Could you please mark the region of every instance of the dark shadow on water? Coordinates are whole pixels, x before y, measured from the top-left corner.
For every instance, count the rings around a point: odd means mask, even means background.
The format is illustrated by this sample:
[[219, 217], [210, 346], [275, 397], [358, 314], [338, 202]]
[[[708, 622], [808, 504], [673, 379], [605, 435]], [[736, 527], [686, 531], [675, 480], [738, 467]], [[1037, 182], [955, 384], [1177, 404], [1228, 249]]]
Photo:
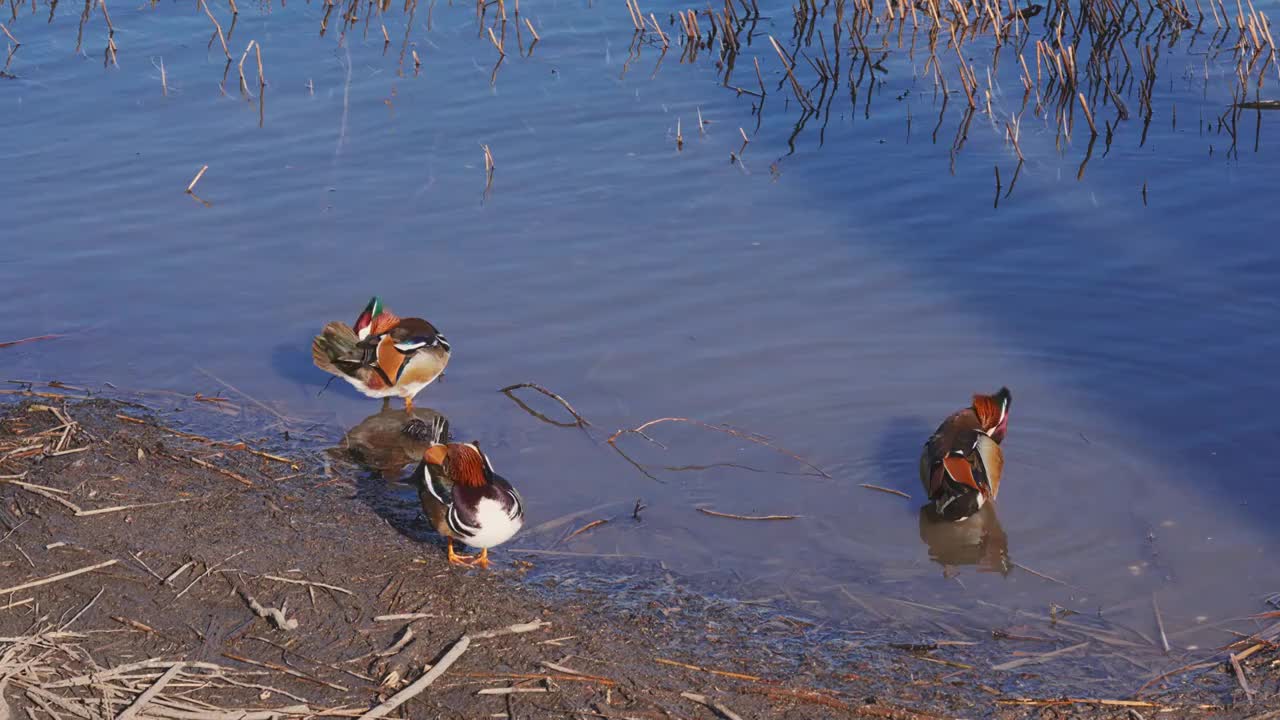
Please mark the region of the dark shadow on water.
[[321, 395], [335, 393], [341, 396], [356, 398], [364, 397], [346, 382], [319, 369], [312, 363], [309, 350], [311, 338], [307, 337], [283, 343], [272, 348], [270, 361], [272, 369], [278, 376], [305, 388], [313, 388], [316, 395]]
[[926, 504], [919, 509], [919, 529], [921, 539], [928, 548], [930, 559], [943, 567], [944, 576], [949, 577], [956, 575], [959, 566], [968, 565], [976, 566], [979, 572], [992, 572], [1007, 576], [1012, 568], [1008, 546], [1008, 538], [999, 521], [994, 505], [988, 504], [976, 514], [962, 521], [954, 522], [943, 519], [935, 513], [931, 504]]
[[308, 349], [310, 338], [303, 339], [299, 338], [277, 345], [271, 351], [271, 366], [277, 375], [301, 385], [323, 385], [328, 376], [312, 364]]
[[889, 418], [882, 428], [872, 460], [872, 467], [876, 484], [910, 493], [914, 499], [921, 494], [918, 478], [918, 460], [923, 444], [936, 426], [936, 422], [921, 416], [896, 416]]

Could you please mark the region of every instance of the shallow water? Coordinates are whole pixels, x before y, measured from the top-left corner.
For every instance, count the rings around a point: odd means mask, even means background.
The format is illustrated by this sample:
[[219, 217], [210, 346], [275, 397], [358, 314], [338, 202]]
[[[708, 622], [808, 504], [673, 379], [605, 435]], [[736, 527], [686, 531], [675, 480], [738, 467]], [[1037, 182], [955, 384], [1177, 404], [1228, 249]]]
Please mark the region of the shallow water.
[[[1077, 117], [1073, 138], [1059, 152], [1052, 121], [1024, 113], [1020, 145], [1026, 160], [1013, 189], [994, 206], [994, 165], [1007, 192], [1017, 163], [1002, 122], [1019, 111], [1023, 89], [1007, 56], [993, 86], [993, 119], [975, 114], [959, 152], [952, 152], [965, 103], [954, 87], [933, 142], [942, 104], [924, 70], [893, 43], [884, 64], [889, 73], [850, 104], [847, 87], [792, 139], [799, 114], [767, 35], [791, 40], [791, 9], [761, 20], [744, 57], [760, 57], [769, 93], [762, 113], [753, 114], [754, 98], [719, 87], [712, 52], [686, 63], [649, 41], [634, 54], [632, 25], [622, 6], [528, 1], [521, 8], [543, 39], [525, 56], [508, 27], [506, 60], [478, 33], [474, 6], [423, 5], [407, 20], [399, 6], [343, 34], [336, 16], [322, 36], [323, 5], [244, 3], [228, 44], [236, 61], [250, 39], [260, 42], [268, 84], [259, 91], [253, 56], [245, 62], [253, 99], [237, 92], [237, 65], [221, 89], [225, 59], [207, 17], [194, 3], [110, 4], [119, 66], [103, 63], [108, 28], [94, 9], [83, 28], [83, 55], [75, 41], [82, 7], [8, 7], [6, 25], [23, 42], [0, 80], [0, 174], [6, 252], [0, 262], [2, 341], [51, 333], [58, 338], [0, 349], [0, 369], [7, 378], [237, 396], [228, 385], [288, 416], [324, 423], [310, 434], [330, 444], [379, 408], [311, 367], [307, 345], [326, 320], [352, 321], [371, 293], [442, 328], [456, 350], [446, 377], [417, 400], [448, 415], [457, 432], [485, 442], [498, 467], [526, 495], [531, 531], [512, 548], [654, 559], [709, 588], [739, 598], [780, 598], [827, 622], [866, 617], [855, 597], [894, 597], [972, 610], [978, 629], [1007, 623], [1017, 609], [1043, 615], [1050, 604], [1093, 613], [1099, 608], [1151, 636], [1156, 630], [1149, 597], [1157, 592], [1170, 640], [1178, 648], [1230, 639], [1218, 630], [1196, 630], [1215, 622], [1261, 610], [1261, 596], [1278, 586], [1273, 447], [1279, 397], [1271, 374], [1278, 341], [1280, 248], [1272, 240], [1280, 155], [1273, 149], [1275, 114], [1243, 112], [1236, 151], [1215, 122], [1230, 104], [1230, 61], [1208, 61], [1185, 37], [1160, 57], [1156, 112], [1145, 139], [1138, 119], [1121, 122], [1104, 157], [1101, 139], [1080, 176], [1088, 133]], [[932, 560], [921, 537], [916, 463], [921, 441], [972, 393], [1008, 385], [1015, 394], [998, 510], [1010, 560], [1021, 565], [1007, 575], [960, 567], [957, 581]], [[809, 469], [781, 452], [680, 423], [653, 428], [664, 448], [627, 435], [618, 443], [651, 477], [629, 464], [603, 441], [616, 430], [659, 417], [681, 416], [764, 434], [831, 475], [804, 475]], [[566, 397], [593, 424], [586, 432], [539, 423], [496, 389], [517, 382], [538, 382]], [[763, 523], [704, 516], [696, 506], [737, 514], [799, 514], [799, 519]], [[625, 558], [534, 555], [546, 562], [608, 563]], [[754, 73], [740, 56], [733, 83], [755, 89]], [[543, 413], [565, 416], [544, 397], [519, 395]], [[492, 187], [486, 188], [482, 143], [497, 162]], [[568, 531], [600, 517], [611, 522], [561, 542]], [[860, 487], [867, 483], [908, 492], [911, 500]], [[182, 192], [204, 164], [196, 199]], [[540, 524], [597, 507], [555, 529]]]

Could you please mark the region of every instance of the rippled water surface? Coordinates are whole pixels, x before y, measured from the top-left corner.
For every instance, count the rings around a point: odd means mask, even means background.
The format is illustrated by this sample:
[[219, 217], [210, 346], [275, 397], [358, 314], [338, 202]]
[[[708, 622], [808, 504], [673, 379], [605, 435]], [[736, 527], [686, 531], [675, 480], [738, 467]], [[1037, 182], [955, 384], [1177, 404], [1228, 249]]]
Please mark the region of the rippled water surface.
[[[847, 77], [823, 113], [804, 119], [768, 37], [794, 49], [791, 7], [764, 8], [729, 84], [759, 91], [751, 58], [760, 58], [767, 100], [722, 87], [713, 49], [692, 60], [648, 37], [637, 44], [624, 4], [527, 0], [506, 30], [504, 63], [468, 3], [369, 10], [349, 29], [321, 3], [242, 3], [233, 29], [226, 5], [209, 6], [231, 35], [229, 69], [208, 17], [195, 2], [109, 3], [118, 66], [110, 62], [103, 13], [43, 2], [5, 7], [6, 25], [21, 42], [0, 82], [3, 341], [56, 332], [63, 337], [0, 349], [3, 377], [237, 397], [228, 385], [283, 414], [316, 422], [331, 444], [379, 408], [310, 365], [309, 339], [329, 319], [352, 320], [371, 294], [438, 325], [456, 349], [446, 377], [417, 398], [482, 443], [527, 497], [532, 531], [512, 547], [574, 554], [523, 557], [600, 566], [644, 557], [733, 598], [779, 598], [828, 623], [860, 618], [884, 596], [972, 611], [967, 627], [991, 627], [1056, 604], [1085, 614], [1102, 610], [1153, 637], [1152, 593], [1176, 648], [1231, 639], [1204, 626], [1261, 610], [1261, 595], [1280, 589], [1275, 468], [1280, 251], [1274, 235], [1280, 175], [1275, 113], [1240, 113], [1236, 147], [1218, 122], [1230, 107], [1231, 54], [1209, 59], [1210, 28], [1161, 50], [1154, 116], [1145, 136], [1134, 98], [1126, 122], [1110, 104], [1093, 104], [1100, 125], [1116, 127], [1108, 149], [1075, 114], [1071, 139], [1056, 138], [1054, 114], [1022, 113], [1020, 169], [1004, 123], [1024, 106], [1016, 59], [1007, 54], [971, 120], [955, 74], [946, 108], [907, 32], [884, 42], [883, 74], [850, 98]], [[920, 445], [945, 414], [1004, 384], [1014, 391], [1005, 480], [986, 542], [1006, 541], [1011, 573], [978, 572], [973, 530], [921, 528], [916, 464]], [[561, 394], [592, 423], [586, 431], [543, 424], [496, 390], [533, 381]], [[670, 422], [617, 440], [636, 468], [604, 442], [616, 430], [673, 415], [760, 433], [830, 475], [824, 478], [781, 451], [692, 425]], [[260, 43], [267, 87], [259, 89], [254, 54], [244, 62], [251, 98], [238, 90], [240, 55], [251, 39]], [[702, 515], [698, 506], [726, 513], [800, 515], [794, 520], [752, 522]], [[673, 3], [648, 7], [677, 40]], [[556, 419], [566, 415], [546, 397], [519, 396]], [[487, 189], [482, 144], [491, 148], [497, 167]], [[564, 541], [567, 532], [601, 517], [612, 521]], [[182, 191], [205, 164], [194, 198]], [[542, 37], [530, 54], [527, 18]], [[861, 486], [903, 490], [911, 500]]]

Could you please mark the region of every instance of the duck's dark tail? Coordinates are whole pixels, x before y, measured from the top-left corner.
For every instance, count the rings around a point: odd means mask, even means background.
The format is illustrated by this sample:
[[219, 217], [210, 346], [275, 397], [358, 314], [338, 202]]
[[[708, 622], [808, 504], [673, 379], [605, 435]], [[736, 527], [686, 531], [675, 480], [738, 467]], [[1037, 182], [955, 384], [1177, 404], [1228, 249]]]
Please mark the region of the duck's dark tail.
[[314, 364], [321, 369], [335, 375], [347, 374], [342, 367], [350, 365], [360, 357], [357, 347], [358, 340], [354, 331], [344, 323], [335, 321], [326, 325], [321, 334], [313, 339], [312, 352]]

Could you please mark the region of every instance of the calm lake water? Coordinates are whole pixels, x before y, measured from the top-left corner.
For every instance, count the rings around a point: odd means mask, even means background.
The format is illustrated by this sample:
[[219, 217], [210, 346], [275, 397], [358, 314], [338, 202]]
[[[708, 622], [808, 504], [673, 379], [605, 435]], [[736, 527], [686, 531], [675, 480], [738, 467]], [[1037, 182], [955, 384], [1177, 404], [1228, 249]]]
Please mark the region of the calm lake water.
[[[22, 42], [0, 81], [3, 341], [56, 332], [64, 337], [0, 349], [0, 377], [218, 395], [228, 383], [286, 415], [323, 423], [313, 434], [331, 445], [379, 407], [311, 367], [309, 340], [328, 319], [353, 320], [370, 295], [437, 324], [455, 347], [447, 377], [417, 399], [449, 416], [457, 434], [478, 438], [529, 502], [529, 527], [597, 506], [553, 530], [531, 532], [510, 546], [607, 557], [521, 556], [539, 563], [571, 563], [605, 572], [633, 560], [659, 561], [697, 586], [741, 599], [778, 598], [827, 624], [866, 622], [864, 605], [888, 597], [970, 610], [967, 628], [1001, 627], [1054, 605], [1107, 616], [1154, 637], [1153, 592], [1174, 648], [1221, 645], [1232, 637], [1207, 625], [1263, 610], [1262, 596], [1280, 589], [1276, 470], [1269, 457], [1280, 423], [1274, 368], [1280, 345], [1280, 245], [1276, 241], [1280, 113], [1241, 112], [1236, 147], [1218, 121], [1230, 108], [1234, 58], [1209, 53], [1212, 29], [1158, 39], [1152, 122], [1144, 135], [1135, 92], [1106, 152], [1100, 136], [1084, 169], [1089, 133], [1078, 111], [1070, 141], [1056, 140], [1054, 113], [1022, 113], [1020, 170], [1004, 124], [1024, 106], [1016, 56], [1005, 54], [988, 87], [989, 40], [969, 44], [984, 95], [966, 133], [953, 49], [946, 57], [951, 93], [945, 110], [922, 55], [879, 28], [867, 40], [883, 69], [851, 99], [846, 77], [823, 113], [805, 120], [768, 37], [793, 50], [791, 7], [765, 5], [730, 84], [759, 91], [751, 58], [760, 58], [767, 100], [721, 87], [714, 49], [682, 63], [673, 2], [648, 5], [674, 40], [664, 57], [652, 34], [637, 46], [624, 4], [526, 0], [506, 31], [504, 63], [468, 3], [367, 12], [344, 35], [338, 7], [322, 35], [323, 3], [242, 3], [236, 23], [222, 0], [209, 6], [230, 35], [231, 68], [196, 2], [109, 3], [118, 66], [107, 58], [108, 24], [95, 6], [80, 31], [82, 6], [41, 1], [4, 7], [5, 26]], [[1004, 384], [1014, 392], [998, 518], [1015, 568], [1007, 576], [963, 566], [949, 579], [922, 539], [916, 466], [921, 443], [945, 415]], [[671, 415], [761, 432], [831, 475], [824, 479], [780, 452], [692, 426], [670, 423], [618, 443], [655, 481], [604, 444], [613, 431]], [[594, 424], [588, 432], [542, 424], [496, 390], [533, 381], [561, 394]], [[244, 62], [251, 96], [239, 93], [237, 64], [250, 39], [259, 42], [268, 86], [260, 91], [254, 54]], [[727, 513], [801, 515], [792, 521], [750, 522], [701, 515], [696, 506]], [[1114, 106], [1094, 103], [1099, 128], [1117, 123]], [[520, 396], [556, 419], [564, 413], [545, 397]], [[562, 542], [567, 531], [602, 517], [613, 521]], [[487, 190], [482, 144], [491, 148], [497, 168]], [[804, 86], [816, 81], [815, 69], [798, 57]], [[911, 500], [861, 487], [864, 483], [905, 491]], [[195, 199], [182, 191], [205, 164]], [[1278, 73], [1257, 94], [1275, 98]]]

